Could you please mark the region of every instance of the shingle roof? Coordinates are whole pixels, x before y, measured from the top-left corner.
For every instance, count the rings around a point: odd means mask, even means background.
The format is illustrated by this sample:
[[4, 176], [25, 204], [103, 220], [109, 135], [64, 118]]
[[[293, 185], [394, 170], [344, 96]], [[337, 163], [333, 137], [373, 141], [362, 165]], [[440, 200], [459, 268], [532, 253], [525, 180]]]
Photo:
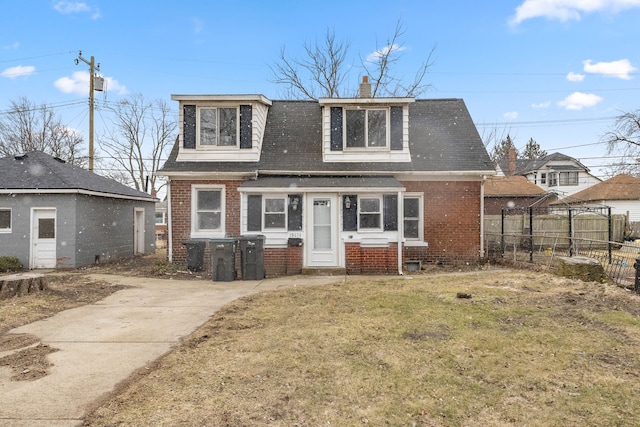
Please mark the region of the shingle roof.
[[322, 110], [318, 101], [274, 101], [270, 107], [263, 142], [260, 162], [176, 162], [178, 151], [177, 142], [161, 172], [206, 172], [210, 171], [223, 172], [286, 172], [293, 175], [310, 172], [334, 172], [354, 174], [365, 174], [373, 172], [437, 171], [494, 171], [493, 165], [462, 99], [436, 99], [432, 100], [417, 100], [409, 105], [409, 138], [411, 162], [397, 163], [373, 162], [345, 162], [337, 163], [323, 162], [322, 151]]
[[596, 201], [619, 200], [640, 200], [640, 179], [626, 174], [621, 174], [592, 186], [561, 200], [559, 203], [582, 203]]
[[[516, 169], [515, 173], [521, 175], [525, 175], [531, 172], [537, 171], [544, 167], [548, 162], [557, 161], [574, 162], [578, 165], [553, 165], [552, 169], [559, 170], [564, 170], [568, 169], [575, 170], [588, 170], [588, 168], [582, 164], [576, 159], [558, 152], [555, 152], [538, 159], [516, 159]], [[509, 159], [503, 159], [499, 165], [505, 174], [510, 173], [509, 168]]]
[[19, 156], [0, 158], [0, 191], [9, 190], [59, 190], [64, 193], [73, 190], [78, 190], [144, 199], [154, 200], [154, 198], [148, 194], [128, 187], [113, 180], [101, 176], [65, 162], [42, 152], [32, 151]]
[[526, 179], [526, 177], [518, 175], [512, 176], [488, 176], [484, 186], [485, 196], [490, 197], [520, 197], [541, 196], [547, 193], [544, 190]]

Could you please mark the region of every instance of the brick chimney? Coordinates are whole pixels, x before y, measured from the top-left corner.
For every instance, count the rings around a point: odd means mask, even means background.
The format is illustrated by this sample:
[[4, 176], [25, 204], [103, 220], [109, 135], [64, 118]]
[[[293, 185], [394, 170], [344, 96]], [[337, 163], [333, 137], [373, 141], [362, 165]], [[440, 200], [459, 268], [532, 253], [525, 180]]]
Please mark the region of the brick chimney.
[[359, 87], [359, 97], [362, 98], [370, 98], [371, 96], [371, 85], [368, 81], [368, 76], [363, 76], [362, 78], [362, 82]]
[[514, 147], [510, 147], [509, 152], [509, 162], [508, 169], [509, 175], [514, 175], [516, 172], [516, 151]]

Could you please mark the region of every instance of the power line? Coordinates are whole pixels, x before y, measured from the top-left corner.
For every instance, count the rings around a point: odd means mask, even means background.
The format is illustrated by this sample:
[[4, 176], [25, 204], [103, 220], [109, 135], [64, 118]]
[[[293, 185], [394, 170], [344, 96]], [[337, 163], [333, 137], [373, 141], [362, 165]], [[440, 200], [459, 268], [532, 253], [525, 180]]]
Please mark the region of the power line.
[[42, 58], [47, 57], [63, 55], [74, 53], [74, 51], [70, 51], [66, 52], [63, 52], [47, 54], [35, 56], [19, 58], [12, 59], [0, 61], [0, 63], [4, 63], [20, 61], [27, 60]]

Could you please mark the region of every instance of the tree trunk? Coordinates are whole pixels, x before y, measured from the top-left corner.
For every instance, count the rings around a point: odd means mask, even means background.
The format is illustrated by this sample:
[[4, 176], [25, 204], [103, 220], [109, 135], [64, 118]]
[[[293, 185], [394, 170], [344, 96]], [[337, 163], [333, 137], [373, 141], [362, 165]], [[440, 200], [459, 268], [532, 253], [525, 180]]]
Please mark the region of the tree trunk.
[[47, 278], [43, 274], [31, 273], [27, 273], [23, 274], [17, 274], [6, 276], [0, 276], [0, 299], [10, 298], [14, 296], [23, 296], [32, 293], [41, 291], [47, 288]]

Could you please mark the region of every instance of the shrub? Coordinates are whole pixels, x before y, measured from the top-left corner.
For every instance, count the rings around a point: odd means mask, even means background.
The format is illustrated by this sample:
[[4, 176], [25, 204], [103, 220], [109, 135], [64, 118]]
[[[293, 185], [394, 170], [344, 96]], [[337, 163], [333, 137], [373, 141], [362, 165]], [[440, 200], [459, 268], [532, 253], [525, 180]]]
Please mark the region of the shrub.
[[23, 267], [19, 260], [15, 257], [5, 256], [0, 256], [0, 272], [20, 271]]

